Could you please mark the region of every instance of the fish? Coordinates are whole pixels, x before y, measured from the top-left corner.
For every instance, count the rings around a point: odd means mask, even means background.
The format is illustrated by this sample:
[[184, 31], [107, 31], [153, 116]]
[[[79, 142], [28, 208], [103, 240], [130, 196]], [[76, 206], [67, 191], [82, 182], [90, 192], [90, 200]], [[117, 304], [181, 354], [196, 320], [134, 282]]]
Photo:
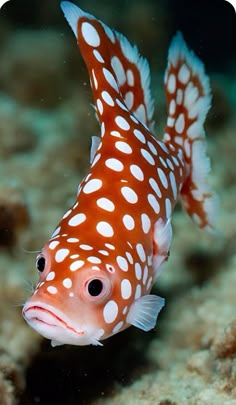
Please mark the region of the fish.
[[168, 116], [162, 140], [157, 138], [154, 131], [154, 102], [151, 94], [150, 71], [148, 62], [124, 35], [112, 29], [92, 15], [85, 12], [72, 2], [62, 1], [61, 8], [76, 38], [78, 46], [88, 70], [96, 115], [100, 125], [100, 136], [93, 136], [90, 157], [91, 164], [88, 173], [79, 186], [75, 202], [66, 212], [48, 241], [35, 259], [39, 280], [33, 293], [26, 301], [23, 308], [23, 317], [34, 330], [51, 341], [52, 346], [67, 344], [74, 345], [103, 345], [102, 341], [132, 326], [148, 332], [155, 327], [159, 313], [164, 306], [165, 300], [150, 291], [162, 272], [169, 255], [172, 236], [172, 216], [175, 205], [179, 199], [184, 209], [200, 229], [214, 232], [217, 210], [217, 198], [208, 183], [210, 164], [206, 151], [206, 141], [204, 124], [207, 113], [211, 105], [211, 91], [208, 77], [202, 62], [188, 47], [181, 33], [176, 33], [169, 47], [167, 66], [164, 79]]

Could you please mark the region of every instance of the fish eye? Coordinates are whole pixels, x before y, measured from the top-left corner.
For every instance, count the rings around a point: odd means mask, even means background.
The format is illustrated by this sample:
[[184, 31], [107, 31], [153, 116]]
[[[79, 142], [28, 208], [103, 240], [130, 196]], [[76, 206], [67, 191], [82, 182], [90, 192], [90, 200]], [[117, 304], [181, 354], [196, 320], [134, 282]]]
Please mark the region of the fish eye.
[[37, 256], [36, 263], [36, 267], [39, 272], [43, 272], [45, 268], [46, 261], [44, 257], [43, 256], [39, 256], [38, 258]]
[[101, 280], [99, 279], [92, 279], [88, 284], [88, 294], [89, 292], [90, 296], [95, 297], [100, 295], [103, 289], [103, 284]]

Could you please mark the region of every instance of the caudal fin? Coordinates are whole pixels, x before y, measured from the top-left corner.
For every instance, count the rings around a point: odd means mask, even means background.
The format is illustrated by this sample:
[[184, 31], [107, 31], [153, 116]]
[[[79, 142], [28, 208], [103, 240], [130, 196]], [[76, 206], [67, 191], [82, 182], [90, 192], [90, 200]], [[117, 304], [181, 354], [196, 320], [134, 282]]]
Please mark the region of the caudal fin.
[[153, 124], [153, 118], [154, 106], [150, 90], [150, 75], [149, 66], [147, 60], [140, 55], [136, 46], [132, 46], [126, 38], [121, 34], [111, 29], [93, 16], [85, 12], [73, 3], [66, 1], [62, 1], [61, 6], [65, 16], [75, 35], [83, 57], [88, 69], [91, 81], [97, 115], [100, 121], [102, 122], [106, 113], [110, 116], [114, 113], [114, 105], [124, 109], [124, 106], [143, 124], [152, 130]]
[[190, 216], [199, 227], [208, 230], [213, 230], [215, 223], [217, 200], [207, 182], [208, 175], [210, 171], [210, 163], [209, 158], [206, 153], [206, 145], [204, 124], [207, 113], [211, 105], [211, 96], [209, 80], [206, 74], [202, 63], [191, 50], [189, 50], [183, 38], [181, 33], [177, 33], [172, 42], [169, 50], [167, 70], [165, 76], [165, 87], [168, 109], [168, 116], [167, 125], [165, 130], [164, 141], [172, 144], [176, 149], [181, 149], [183, 153], [183, 157], [187, 167], [187, 176], [181, 190], [181, 198], [183, 206]]

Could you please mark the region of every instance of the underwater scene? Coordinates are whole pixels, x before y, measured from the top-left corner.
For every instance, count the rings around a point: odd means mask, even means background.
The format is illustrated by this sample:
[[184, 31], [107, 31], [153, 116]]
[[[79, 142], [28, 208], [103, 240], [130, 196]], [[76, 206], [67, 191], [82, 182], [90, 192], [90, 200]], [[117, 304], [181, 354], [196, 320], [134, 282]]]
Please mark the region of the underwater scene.
[[0, 5], [0, 405], [122, 405], [236, 405], [236, 59], [236, 13], [230, 2], [220, 0], [211, 3], [204, 0], [122, 0], [108, 1], [10, 0]]

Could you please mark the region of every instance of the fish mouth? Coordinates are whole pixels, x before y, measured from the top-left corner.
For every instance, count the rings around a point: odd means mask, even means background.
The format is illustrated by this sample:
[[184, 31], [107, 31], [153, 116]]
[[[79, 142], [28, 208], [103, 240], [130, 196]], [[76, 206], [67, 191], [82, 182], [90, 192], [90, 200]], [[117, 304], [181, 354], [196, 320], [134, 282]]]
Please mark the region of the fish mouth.
[[77, 328], [77, 325], [73, 325], [72, 320], [66, 316], [66, 314], [50, 305], [39, 302], [26, 302], [23, 308], [22, 314], [27, 323], [38, 333], [44, 337], [51, 340], [52, 347], [60, 345], [67, 344], [79, 346], [90, 345], [101, 345], [100, 340], [104, 333], [104, 330], [87, 323], [81, 327]]
[[76, 333], [77, 335], [82, 336], [86, 334], [86, 332], [84, 331], [79, 331], [72, 327], [54, 312], [51, 310], [42, 306], [38, 305], [31, 304], [31, 305], [24, 307], [22, 313], [25, 320], [32, 325], [32, 323], [41, 323], [47, 326], [52, 327], [57, 327], [59, 326], [64, 327], [72, 332]]

